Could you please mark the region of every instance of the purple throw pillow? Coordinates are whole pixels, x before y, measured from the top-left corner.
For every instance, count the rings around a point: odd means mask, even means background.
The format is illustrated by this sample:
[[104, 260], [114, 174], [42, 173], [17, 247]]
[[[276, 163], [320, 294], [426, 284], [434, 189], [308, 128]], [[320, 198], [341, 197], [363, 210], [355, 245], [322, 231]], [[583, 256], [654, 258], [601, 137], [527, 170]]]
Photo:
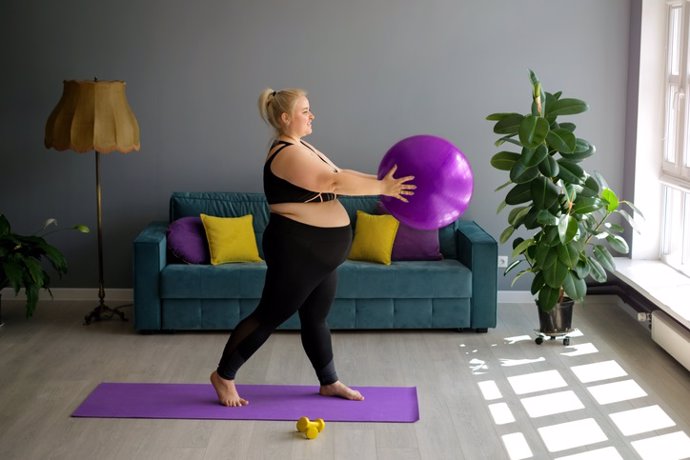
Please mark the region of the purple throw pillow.
[[200, 217], [193, 216], [180, 218], [170, 223], [167, 233], [167, 244], [168, 248], [176, 257], [185, 262], [191, 264], [206, 264], [210, 263], [210, 254], [206, 235], [204, 227]]
[[[440, 260], [443, 258], [440, 252], [438, 230], [424, 230], [416, 229], [400, 222], [394, 243], [391, 256], [391, 260], [395, 261], [414, 260]], [[377, 213], [382, 214], [390, 214], [379, 202], [377, 208]]]

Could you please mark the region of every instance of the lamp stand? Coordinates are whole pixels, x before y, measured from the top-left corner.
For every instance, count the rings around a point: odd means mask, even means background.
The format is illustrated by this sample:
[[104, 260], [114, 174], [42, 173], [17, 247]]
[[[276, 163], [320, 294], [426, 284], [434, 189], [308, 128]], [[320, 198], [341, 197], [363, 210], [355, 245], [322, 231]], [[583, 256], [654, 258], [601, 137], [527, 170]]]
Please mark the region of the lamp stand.
[[99, 285], [99, 305], [92, 310], [89, 314], [85, 316], [84, 324], [88, 325], [93, 321], [98, 321], [111, 319], [116, 315], [123, 321], [127, 321], [125, 314], [117, 309], [124, 307], [124, 306], [112, 308], [105, 304], [104, 274], [103, 265], [102, 223], [102, 207], [100, 177], [100, 153], [95, 150], [96, 168], [96, 184], [97, 206], [97, 231], [98, 253]]

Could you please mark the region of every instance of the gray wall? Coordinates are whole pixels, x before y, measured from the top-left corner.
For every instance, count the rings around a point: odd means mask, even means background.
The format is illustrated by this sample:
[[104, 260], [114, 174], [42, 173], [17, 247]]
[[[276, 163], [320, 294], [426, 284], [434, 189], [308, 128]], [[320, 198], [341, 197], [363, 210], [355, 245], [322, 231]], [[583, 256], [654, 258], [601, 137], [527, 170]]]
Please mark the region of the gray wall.
[[[131, 288], [131, 241], [147, 222], [167, 219], [167, 201], [171, 191], [261, 191], [260, 169], [270, 134], [257, 115], [256, 100], [261, 88], [306, 87], [317, 118], [310, 140], [342, 167], [375, 172], [382, 156], [398, 139], [426, 132], [449, 139], [465, 152], [475, 171], [475, 194], [465, 218], [475, 220], [497, 238], [505, 226], [506, 214], [495, 215], [500, 194], [493, 192], [505, 176], [489, 166], [495, 138], [484, 116], [495, 111], [528, 111], [531, 96], [527, 68], [536, 70], [548, 91], [560, 90], [590, 102], [591, 111], [578, 122], [580, 136], [596, 144], [599, 153], [588, 165], [604, 173], [615, 190], [622, 190], [629, 38], [630, 0], [304, 0], [184, 1], [3, 0], [0, 4], [0, 38], [4, 44], [0, 100], [0, 207], [18, 231], [32, 232], [47, 217], [56, 217], [63, 227], [82, 222], [95, 229], [95, 176], [93, 155], [47, 150], [42, 146], [45, 121], [60, 97], [63, 79], [125, 79], [128, 98], [141, 126], [142, 150], [128, 155], [113, 152], [102, 159], [106, 288]], [[65, 231], [50, 237], [66, 254], [71, 265], [68, 275], [54, 284], [59, 287], [97, 287], [96, 233], [87, 236]], [[510, 279], [500, 278], [500, 289], [510, 289]]]

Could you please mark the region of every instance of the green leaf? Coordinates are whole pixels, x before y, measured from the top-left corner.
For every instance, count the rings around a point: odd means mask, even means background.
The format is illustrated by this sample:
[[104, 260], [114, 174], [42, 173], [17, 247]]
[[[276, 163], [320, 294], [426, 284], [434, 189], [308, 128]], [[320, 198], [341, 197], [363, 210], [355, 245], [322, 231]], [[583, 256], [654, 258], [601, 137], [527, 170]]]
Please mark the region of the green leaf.
[[624, 228], [622, 226], [615, 223], [610, 222], [606, 222], [605, 224], [604, 222], [604, 226], [609, 232], [614, 233], [620, 233], [624, 232]]
[[558, 123], [558, 127], [567, 131], [571, 132], [571, 133], [575, 131], [576, 127], [577, 126], [573, 123], [569, 122]]
[[516, 207], [511, 210], [508, 217], [508, 221], [514, 228], [518, 228], [522, 223], [526, 215], [530, 210], [532, 206], [525, 206], [523, 207]]
[[530, 182], [537, 177], [540, 173], [537, 167], [529, 167], [525, 166], [522, 162], [516, 162], [510, 172], [510, 180], [517, 184]]
[[609, 235], [606, 239], [613, 249], [618, 252], [622, 254], [627, 254], [629, 251], [629, 247], [626, 241], [621, 236], [615, 235]]
[[558, 245], [558, 257], [561, 262], [569, 268], [573, 269], [577, 266], [579, 259], [580, 255], [580, 251], [578, 247], [575, 243], [571, 243], [564, 245]]
[[523, 223], [526, 229], [531, 230], [540, 226], [537, 222], [537, 217], [539, 209], [532, 207], [525, 217]]
[[74, 227], [72, 228], [82, 233], [90, 233], [90, 229], [88, 226], [79, 224], [79, 225], [72, 226]]
[[496, 140], [494, 144], [497, 148], [507, 142], [513, 144], [517, 146], [522, 147], [522, 145], [515, 139], [514, 138], [515, 134], [511, 134], [502, 137]]
[[512, 152], [506, 151], [500, 151], [493, 156], [490, 161], [491, 165], [496, 169], [501, 170], [510, 171], [514, 165], [520, 160], [520, 154]]
[[573, 240], [573, 239], [577, 233], [578, 227], [577, 221], [571, 215], [567, 214], [562, 216], [558, 223], [559, 240], [562, 244], [566, 244]]
[[563, 285], [566, 295], [572, 299], [579, 301], [583, 300], [587, 292], [587, 287], [586, 282], [582, 279], [580, 279], [574, 271], [568, 271], [564, 281]]
[[504, 200], [503, 202], [500, 202], [496, 212], [497, 214], [501, 212], [507, 205]]
[[574, 134], [564, 129], [550, 130], [546, 136], [547, 143], [550, 147], [558, 151], [566, 154], [571, 153], [575, 150], [576, 144], [576, 139]]
[[528, 202], [532, 200], [532, 195], [529, 182], [524, 184], [518, 184], [509, 191], [506, 195], [505, 202], [509, 205], [516, 205]]
[[561, 152], [564, 156], [573, 161], [581, 161], [593, 155], [596, 150], [595, 146], [591, 144], [587, 141], [583, 139], [578, 138], [576, 141], [576, 145], [574, 151], [571, 153], [567, 153]]
[[545, 176], [550, 177], [556, 177], [560, 170], [560, 168], [556, 160], [553, 156], [549, 155], [539, 164], [539, 169], [541, 173]]
[[559, 191], [556, 185], [550, 181], [542, 177], [538, 177], [529, 184], [523, 184], [529, 186], [531, 198], [534, 202], [535, 206], [538, 210], [543, 209], [547, 209], [557, 202]]
[[531, 287], [530, 292], [534, 295], [538, 293], [545, 285], [543, 275], [540, 271], [535, 276], [532, 283], [531, 282]]
[[9, 281], [10, 285], [14, 290], [17, 294], [23, 285], [23, 271], [22, 266], [17, 260], [7, 259], [2, 262], [2, 270]]
[[610, 253], [605, 247], [600, 245], [595, 245], [592, 251], [593, 255], [603, 268], [612, 272], [615, 271], [615, 261]]
[[25, 261], [25, 265], [28, 271], [28, 273], [33, 283], [37, 284], [41, 287], [43, 287], [44, 281], [43, 271], [42, 267], [40, 263], [37, 259], [31, 258], [27, 258]]
[[539, 292], [537, 303], [540, 309], [547, 312], [552, 310], [558, 302], [560, 295], [560, 287], [555, 289], [548, 286], [544, 286]]
[[601, 264], [594, 258], [587, 258], [587, 263], [590, 269], [589, 275], [596, 281], [602, 283], [607, 280], [607, 276], [605, 271]]
[[508, 186], [512, 185], [512, 182], [508, 180], [509, 181], [507, 181], [499, 186], [494, 190], [495, 192], [499, 191]]
[[504, 276], [508, 274], [511, 271], [522, 263], [524, 259], [519, 259], [515, 260], [510, 264], [508, 266], [504, 271]]
[[575, 267], [575, 271], [577, 275], [580, 279], [586, 279], [590, 272], [590, 267], [587, 262], [586, 258], [581, 258], [577, 263]]
[[572, 209], [572, 213], [577, 214], [586, 214], [594, 212], [602, 208], [604, 204], [599, 198], [595, 197], [581, 196], [577, 197], [574, 204]]
[[485, 120], [492, 121], [500, 121], [507, 117], [511, 116], [512, 115], [517, 115], [513, 112], [511, 113], [493, 113], [487, 116]]
[[616, 214], [618, 214], [624, 218], [633, 229], [639, 232], [637, 223], [635, 220], [629, 213], [622, 209], [618, 209], [617, 211], [616, 209]]
[[543, 209], [538, 212], [537, 217], [537, 221], [540, 225], [545, 226], [554, 226], [558, 225], [558, 218], [545, 209]]
[[520, 242], [513, 250], [511, 257], [514, 258], [518, 257], [518, 256], [524, 252], [531, 246], [535, 244], [534, 240], [530, 238], [530, 239], [525, 240]]
[[555, 264], [558, 258], [558, 252], [557, 248], [543, 245], [536, 245], [535, 261], [535, 265], [543, 270]]
[[609, 213], [614, 212], [618, 208], [619, 204], [619, 200], [617, 196], [614, 191], [608, 188], [604, 188], [606, 189], [602, 190], [601, 197], [607, 204], [606, 208]]
[[524, 117], [523, 115], [516, 113], [509, 113], [495, 124], [493, 129], [494, 133], [499, 134], [517, 134], [520, 128], [520, 125]]
[[572, 184], [583, 184], [585, 179], [584, 174], [584, 170], [580, 166], [573, 162], [565, 159], [557, 159], [560, 169], [558, 175], [565, 183]]
[[556, 101], [550, 106], [548, 111], [548, 115], [553, 116], [572, 115], [584, 112], [588, 109], [588, 105], [583, 101], [578, 99], [570, 98], [564, 98]]
[[599, 185], [596, 180], [592, 176], [588, 176], [585, 181], [580, 192], [580, 195], [588, 197], [598, 197], [600, 189]]
[[531, 115], [524, 117], [519, 126], [519, 138], [521, 143], [525, 146], [533, 149], [537, 147], [538, 145], [543, 143], [549, 131], [549, 126], [547, 120], [541, 117]]
[[523, 148], [520, 160], [525, 166], [530, 167], [534, 167], [539, 165], [548, 155], [548, 149], [545, 145], [541, 144], [535, 149]]
[[503, 244], [508, 241], [508, 240], [512, 235], [515, 230], [516, 229], [512, 226], [508, 226], [510, 227], [505, 228], [501, 234], [499, 238], [499, 243]]
[[32, 284], [33, 285], [27, 285], [25, 291], [27, 297], [26, 312], [26, 317], [28, 318], [32, 316], [35, 310], [39, 297], [39, 290], [37, 286]]
[[558, 289], [563, 285], [563, 282], [568, 272], [568, 268], [563, 264], [557, 261], [543, 270], [545, 283], [549, 286], [553, 288]]
[[631, 202], [625, 200], [621, 200], [620, 203], [625, 205], [629, 207], [633, 212], [636, 215], [644, 219], [644, 216], [642, 212]]

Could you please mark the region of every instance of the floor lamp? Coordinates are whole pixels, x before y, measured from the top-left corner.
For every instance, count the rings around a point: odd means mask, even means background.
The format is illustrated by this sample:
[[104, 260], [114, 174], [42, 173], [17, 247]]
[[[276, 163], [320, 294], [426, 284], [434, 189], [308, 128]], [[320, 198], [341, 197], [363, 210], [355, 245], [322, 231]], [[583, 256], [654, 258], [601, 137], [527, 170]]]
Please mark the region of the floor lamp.
[[59, 151], [70, 150], [80, 153], [95, 151], [96, 169], [97, 236], [98, 246], [99, 294], [100, 303], [85, 318], [85, 324], [104, 319], [109, 319], [116, 315], [126, 322], [124, 314], [116, 308], [110, 308], [105, 303], [103, 263], [101, 187], [100, 180], [100, 155], [114, 151], [125, 153], [140, 149], [140, 135], [138, 123], [128, 103], [125, 93], [125, 81], [101, 81], [94, 79], [93, 81], [83, 80], [64, 81], [62, 97], [48, 119], [45, 131], [45, 146]]

